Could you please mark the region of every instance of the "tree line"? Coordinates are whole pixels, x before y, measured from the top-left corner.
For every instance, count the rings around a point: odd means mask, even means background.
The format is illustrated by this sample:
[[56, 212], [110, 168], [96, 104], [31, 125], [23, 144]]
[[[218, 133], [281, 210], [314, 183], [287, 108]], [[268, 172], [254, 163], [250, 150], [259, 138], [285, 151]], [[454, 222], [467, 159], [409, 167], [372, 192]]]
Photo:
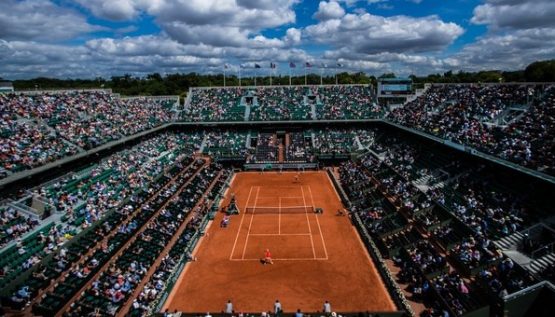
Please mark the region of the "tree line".
[[[190, 87], [197, 87], [224, 86], [224, 74], [201, 74], [193, 72], [188, 74], [176, 73], [163, 76], [158, 73], [150, 74], [144, 77], [136, 77], [128, 74], [121, 76], [115, 76], [108, 79], [103, 78], [87, 79], [58, 79], [41, 77], [27, 80], [16, 80], [12, 82], [16, 90], [71, 89], [111, 88], [113, 92], [128, 96], [139, 95], [185, 95]], [[515, 71], [504, 71], [494, 70], [474, 72], [466, 72], [462, 71], [456, 72], [451, 71], [423, 76], [409, 76], [417, 86], [427, 83], [472, 83], [513, 82], [555, 82], [555, 60], [533, 62], [523, 70]], [[306, 83], [317, 85], [322, 81], [323, 84], [369, 84], [376, 85], [379, 78], [396, 78], [394, 73], [383, 74], [377, 77], [361, 72], [352, 73], [342, 72], [335, 75], [327, 75], [320, 78], [320, 74], [307, 74]], [[279, 75], [274, 77], [264, 76], [257, 76], [256, 85], [270, 85], [270, 81], [275, 85], [289, 85], [289, 75]], [[226, 80], [226, 86], [239, 86], [239, 78], [235, 75], [227, 75]], [[301, 85], [305, 83], [305, 75], [291, 77], [292, 85]], [[241, 80], [241, 85], [248, 86], [255, 84], [255, 78], [243, 76]]]

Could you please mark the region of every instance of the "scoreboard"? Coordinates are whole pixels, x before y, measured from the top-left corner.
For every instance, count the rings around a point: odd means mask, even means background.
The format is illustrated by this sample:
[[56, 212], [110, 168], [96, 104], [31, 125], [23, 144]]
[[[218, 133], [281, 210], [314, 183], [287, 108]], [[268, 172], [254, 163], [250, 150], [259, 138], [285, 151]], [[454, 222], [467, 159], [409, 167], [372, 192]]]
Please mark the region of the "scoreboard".
[[378, 80], [378, 97], [394, 97], [405, 96], [413, 94], [412, 83], [412, 79], [394, 78], [383, 78]]

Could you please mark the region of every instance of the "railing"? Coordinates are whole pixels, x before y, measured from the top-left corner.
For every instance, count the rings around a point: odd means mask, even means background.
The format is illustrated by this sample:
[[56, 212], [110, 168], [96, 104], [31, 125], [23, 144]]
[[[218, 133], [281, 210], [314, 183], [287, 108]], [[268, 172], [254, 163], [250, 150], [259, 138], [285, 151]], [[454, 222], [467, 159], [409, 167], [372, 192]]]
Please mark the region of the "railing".
[[[192, 244], [188, 246], [181, 256], [177, 261], [178, 264], [176, 269], [172, 271], [165, 284], [160, 296], [150, 304], [148, 314], [153, 313], [153, 311], [161, 311], [176, 282], [188, 262], [187, 258], [188, 254], [192, 254], [192, 252], [199, 240], [199, 236], [203, 234], [212, 216], [212, 211], [209, 210], [203, 218], [202, 223], [203, 224], [193, 235], [190, 240]], [[212, 207], [216, 206], [217, 207], [223, 197], [225, 191], [229, 186], [234, 173], [230, 173], [224, 184], [216, 196], [213, 203]]]
[[132, 96], [120, 97], [120, 99], [125, 100], [147, 99], [157, 100], [161, 100], [165, 101], [167, 100], [172, 101], [176, 100], [175, 101], [179, 102], [180, 96], [178, 95], [166, 95], [162, 96]]
[[292, 169], [299, 170], [310, 169], [314, 169], [318, 167], [317, 163], [273, 163], [267, 162], [269, 163], [250, 163], [244, 164], [244, 170], [262, 170], [275, 171], [283, 169]]
[[273, 88], [296, 87], [311, 87], [309, 88], [318, 87], [367, 87], [372, 88], [374, 87], [370, 84], [326, 84], [322, 85], [318, 84], [314, 84], [310, 85], [290, 85], [292, 86], [286, 85], [255, 85], [257, 86], [252, 85], [248, 86], [218, 86], [190, 87], [190, 89], [197, 90], [221, 89], [229, 89], [227, 88], [235, 89], [239, 88], [240, 89], [246, 89], [269, 88]]
[[472, 147], [465, 145], [456, 143], [449, 140], [434, 136], [425, 132], [411, 128], [392, 122], [386, 119], [382, 119], [381, 121], [398, 128], [434, 141], [448, 146], [455, 149], [481, 158], [512, 169], [531, 176], [541, 179], [550, 183], [555, 184], [555, 177], [517, 164], [486, 153], [481, 152]]
[[[553, 242], [543, 246], [531, 252], [531, 258], [534, 259], [541, 257], [546, 254], [542, 254], [544, 253], [549, 252], [554, 252], [555, 248], [555, 242]], [[537, 257], [535, 256], [539, 253], [542, 253]]]
[[112, 94], [112, 89], [45, 89], [47, 90], [42, 89], [40, 90], [19, 90], [12, 92], [18, 94], [32, 95], [36, 95], [45, 93], [52, 94], [56, 94], [72, 92], [103, 92], [108, 94]]
[[356, 213], [351, 215], [353, 222], [357, 228], [362, 240], [366, 246], [371, 257], [378, 271], [398, 308], [398, 309], [403, 310], [410, 316], [416, 316], [410, 305], [406, 299], [402, 291], [389, 271], [380, 254], [379, 250], [363, 224], [359, 216]]
[[536, 290], [541, 288], [546, 287], [550, 289], [555, 292], [555, 287], [551, 282], [547, 281], [543, 281], [538, 283], [508, 295], [502, 299], [506, 302], [514, 299], [532, 292]]

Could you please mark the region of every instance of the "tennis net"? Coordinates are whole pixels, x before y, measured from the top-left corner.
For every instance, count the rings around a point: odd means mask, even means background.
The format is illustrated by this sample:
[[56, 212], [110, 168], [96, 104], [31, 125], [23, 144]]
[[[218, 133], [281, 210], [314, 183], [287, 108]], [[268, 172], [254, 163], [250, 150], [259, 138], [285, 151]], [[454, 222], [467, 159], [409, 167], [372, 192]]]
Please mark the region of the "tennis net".
[[278, 213], [285, 214], [297, 214], [314, 213], [314, 206], [296, 206], [274, 207], [266, 207], [262, 206], [260, 207], [248, 207], [244, 210], [246, 214], [280, 214]]

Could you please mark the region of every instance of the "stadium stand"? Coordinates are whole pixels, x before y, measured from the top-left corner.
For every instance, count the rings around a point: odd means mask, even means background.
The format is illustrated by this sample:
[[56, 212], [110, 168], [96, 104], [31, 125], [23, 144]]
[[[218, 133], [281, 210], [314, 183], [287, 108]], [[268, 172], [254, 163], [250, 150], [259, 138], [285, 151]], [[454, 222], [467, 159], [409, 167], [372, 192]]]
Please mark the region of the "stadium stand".
[[186, 105], [186, 109], [183, 113], [183, 119], [193, 121], [244, 121], [245, 107], [241, 103], [241, 97], [246, 91], [241, 88], [217, 88], [215, 89], [195, 89], [190, 91], [190, 104]]
[[[412, 295], [426, 303], [427, 309], [422, 315], [435, 315], [445, 311], [457, 316], [484, 309], [489, 303], [483, 299], [489, 293], [494, 303], [490, 309], [497, 309], [505, 297], [537, 282], [541, 275], [535, 273], [528, 260], [517, 264], [505, 254], [510, 249], [499, 249], [496, 241], [523, 232], [533, 224], [548, 215], [541, 211], [548, 207], [545, 197], [536, 200], [533, 191], [514, 184], [508, 187], [501, 176], [488, 171], [484, 166], [476, 167], [462, 160], [451, 160], [442, 159], [438, 150], [424, 143], [415, 143], [392, 134], [388, 136], [381, 136], [373, 146], [374, 150], [356, 162], [342, 163], [340, 170], [342, 183], [352, 204], [351, 211], [360, 215], [379, 246], [383, 256], [392, 257], [394, 265], [401, 266], [400, 281], [408, 285]], [[551, 234], [534, 234], [545, 245], [551, 245], [555, 240]], [[385, 221], [393, 215], [402, 215], [418, 230], [411, 229], [403, 220]], [[461, 275], [477, 281], [461, 287]], [[441, 270], [442, 258], [448, 260], [449, 269]], [[427, 179], [426, 185], [418, 181], [424, 174]], [[542, 253], [535, 256], [551, 263]], [[437, 177], [443, 181], [438, 182], [431, 180]], [[390, 204], [375, 203], [381, 200]], [[550, 247], [543, 252], [550, 254]], [[428, 261], [422, 262], [423, 255]]]
[[211, 131], [206, 136], [203, 149], [203, 153], [207, 154], [219, 160], [244, 160], [250, 153], [246, 146], [247, 142], [247, 137], [251, 134], [247, 131], [236, 131], [226, 130], [224, 131]]
[[552, 110], [555, 99], [553, 86], [525, 84], [486, 85], [472, 84], [433, 85], [423, 95], [388, 114], [387, 118], [397, 123], [433, 134], [456, 143], [470, 146], [476, 149], [542, 172], [553, 175], [554, 166], [551, 140], [545, 137], [553, 134]]
[[[182, 112], [173, 99], [125, 98], [103, 91], [1, 94], [0, 179], [37, 167], [173, 122], [175, 118], [188, 123], [177, 124], [102, 154], [68, 171], [64, 169], [7, 192], [0, 202], [0, 284], [3, 307], [27, 314], [77, 316], [94, 314], [144, 316], [157, 312], [186, 264], [195, 260], [192, 251], [217, 209], [220, 196], [232, 174], [243, 163], [254, 163], [266, 170], [278, 164], [289, 164], [299, 171], [301, 163], [314, 163], [314, 167], [334, 166], [338, 179], [333, 179], [351, 218], [398, 308], [413, 316], [414, 307], [421, 316], [500, 316], [508, 308], [532, 302], [525, 297], [545, 281], [554, 281], [555, 247], [551, 183], [471, 155], [475, 150], [554, 176], [555, 162], [553, 151], [555, 86], [542, 84], [461, 84], [453, 85], [431, 85], [421, 96], [399, 107], [380, 108], [370, 86], [329, 86], [192, 88]], [[463, 146], [467, 153], [415, 135], [414, 130]], [[318, 120], [376, 119], [383, 119], [386, 123], [337, 124]], [[304, 121], [296, 127], [285, 122], [257, 129], [266, 121], [292, 121]], [[391, 122], [409, 128], [410, 132], [391, 126]]]
[[27, 232], [28, 232], [38, 225], [38, 221], [29, 217], [22, 215], [18, 210], [11, 206], [6, 205], [0, 207], [0, 247], [4, 247], [9, 241], [14, 241]]
[[102, 144], [152, 128], [171, 121], [174, 104], [166, 99], [146, 98], [119, 98], [107, 92], [102, 91], [84, 92], [69, 91], [63, 92], [28, 94], [0, 94], [0, 106], [2, 110], [0, 147], [4, 175], [43, 165], [54, 160], [96, 147]]
[[380, 117], [382, 114], [381, 108], [377, 106], [374, 92], [367, 86], [356, 86], [327, 86], [318, 88], [317, 117], [321, 119], [363, 119]]
[[360, 85], [349, 85], [345, 86], [272, 86], [239, 88], [235, 87], [225, 88], [195, 88], [190, 90], [191, 97], [187, 110], [181, 116], [184, 121], [241, 121], [245, 120], [258, 121], [307, 120], [325, 119], [329, 120], [379, 118], [384, 114], [382, 108], [377, 106], [375, 93], [368, 86]]
[[281, 87], [277, 88], [260, 88], [255, 91], [256, 102], [252, 107], [250, 121], [270, 121], [293, 120], [303, 120], [312, 119], [311, 115], [310, 108], [305, 100], [306, 96], [311, 89], [303, 87]]

